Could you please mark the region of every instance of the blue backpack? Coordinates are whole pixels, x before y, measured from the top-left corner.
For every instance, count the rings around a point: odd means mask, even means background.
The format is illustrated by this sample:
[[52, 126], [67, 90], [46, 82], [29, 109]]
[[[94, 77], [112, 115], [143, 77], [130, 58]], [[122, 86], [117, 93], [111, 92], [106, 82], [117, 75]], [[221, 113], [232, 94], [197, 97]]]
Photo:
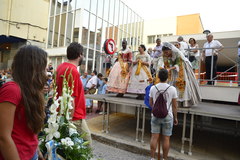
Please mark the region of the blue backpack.
[[145, 92], [144, 103], [151, 111], [152, 109], [149, 103], [149, 96], [150, 90], [153, 85], [154, 84], [152, 84], [148, 85], [145, 89]]

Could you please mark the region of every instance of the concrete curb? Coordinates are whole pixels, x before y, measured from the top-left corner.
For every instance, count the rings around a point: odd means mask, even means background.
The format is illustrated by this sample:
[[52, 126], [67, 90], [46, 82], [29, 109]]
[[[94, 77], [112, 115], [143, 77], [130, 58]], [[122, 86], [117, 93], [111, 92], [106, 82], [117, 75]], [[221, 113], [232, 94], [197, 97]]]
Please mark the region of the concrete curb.
[[[144, 156], [149, 155], [149, 159], [150, 157], [150, 150], [148, 149], [146, 149], [140, 146], [136, 146], [136, 145], [130, 142], [125, 141], [121, 139], [122, 140], [112, 137], [111, 137], [107, 135], [103, 135], [96, 133], [91, 133], [92, 139], [93, 139], [101, 143], [103, 143], [114, 147], [120, 149], [137, 154], [144, 155]], [[170, 154], [168, 160], [177, 160], [175, 159], [174, 159]], [[179, 158], [178, 160], [180, 160]]]

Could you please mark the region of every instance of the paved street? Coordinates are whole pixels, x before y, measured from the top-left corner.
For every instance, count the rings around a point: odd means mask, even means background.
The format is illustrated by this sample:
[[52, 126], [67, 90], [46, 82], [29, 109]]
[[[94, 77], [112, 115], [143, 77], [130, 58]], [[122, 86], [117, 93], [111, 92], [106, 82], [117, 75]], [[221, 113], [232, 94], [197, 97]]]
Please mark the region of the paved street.
[[96, 141], [93, 141], [93, 152], [94, 156], [93, 160], [148, 160], [151, 158], [148, 156], [143, 156], [139, 155], [129, 152], [119, 149], [103, 144]]

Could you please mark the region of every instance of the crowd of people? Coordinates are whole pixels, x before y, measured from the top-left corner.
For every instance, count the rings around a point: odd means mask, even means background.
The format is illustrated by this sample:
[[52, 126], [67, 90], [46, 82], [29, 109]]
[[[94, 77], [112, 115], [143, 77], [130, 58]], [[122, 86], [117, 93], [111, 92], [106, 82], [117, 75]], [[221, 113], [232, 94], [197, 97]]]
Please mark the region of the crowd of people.
[[200, 90], [194, 73], [194, 69], [198, 69], [199, 51], [194, 49], [199, 47], [198, 46], [195, 39], [191, 38], [189, 41], [190, 45], [183, 41], [183, 39], [180, 35], [177, 42], [173, 44], [166, 42], [161, 43], [160, 39], [156, 39], [156, 47], [153, 49], [149, 48], [147, 53], [145, 45], [139, 45], [138, 52], [134, 57], [131, 51], [127, 46], [127, 41], [122, 41], [122, 48], [119, 52], [116, 60], [109, 72], [109, 80], [107, 83], [109, 92], [117, 93], [116, 97], [121, 97], [126, 93], [138, 94], [137, 99], [145, 99], [146, 103], [153, 112], [156, 102], [159, 97], [159, 93], [164, 93], [165, 99], [160, 100], [166, 102], [166, 109], [165, 107], [166, 115], [163, 117], [158, 117], [152, 114], [151, 119], [151, 132], [152, 134], [150, 143], [151, 155], [151, 160], [155, 160], [155, 155], [157, 144], [162, 144], [163, 154], [163, 159], [167, 159], [170, 146], [170, 137], [172, 134], [173, 124], [178, 125], [177, 112], [177, 106], [188, 107], [198, 104], [201, 99]]
[[57, 96], [61, 96], [62, 92], [62, 83], [64, 74], [67, 78], [71, 74], [72, 79], [69, 82], [69, 87], [72, 87], [71, 83], [74, 82], [73, 92], [74, 104], [73, 102], [74, 108], [71, 115], [72, 120], [76, 125], [78, 130], [87, 133], [85, 137], [91, 145], [91, 135], [85, 120], [86, 116], [86, 110], [84, 90], [77, 67], [80, 65], [83, 58], [83, 47], [77, 43], [72, 43], [68, 46], [67, 53], [68, 62], [65, 62], [58, 66], [55, 74], [51, 62], [47, 67], [47, 53], [43, 50], [35, 46], [27, 45], [20, 48], [16, 54], [13, 61], [10, 74], [8, 71], [1, 71], [1, 82], [2, 86], [0, 89], [0, 160], [9, 159], [20, 160], [31, 160], [44, 159], [44, 158], [38, 148], [38, 136], [47, 120], [49, 112], [49, 108], [53, 101], [53, 86], [56, 86], [57, 90]]
[[167, 69], [169, 73], [168, 83], [176, 87], [178, 94], [178, 100], [182, 106], [189, 106], [197, 104], [201, 99], [199, 87], [195, 77], [194, 71], [197, 67], [199, 59], [199, 51], [194, 49], [189, 52], [184, 50], [185, 52], [181, 51], [181, 47], [179, 47], [184, 45], [193, 48], [198, 48], [198, 46], [195, 39], [191, 38], [189, 41], [190, 45], [183, 41], [182, 37], [178, 37], [178, 42], [172, 44], [167, 42], [161, 43], [160, 39], [156, 39], [156, 46], [153, 50], [150, 48], [146, 52], [146, 48], [144, 45], [140, 45], [138, 49], [139, 52], [134, 56], [130, 49], [127, 46], [127, 42], [125, 41], [122, 42], [122, 49], [118, 53], [116, 62], [113, 64], [108, 76], [109, 80], [107, 84], [108, 86], [108, 91], [111, 92], [117, 93], [117, 97], [122, 97], [126, 93], [133, 93], [138, 95], [136, 99], [145, 99], [143, 98], [149, 95], [145, 95], [147, 86], [158, 83], [159, 81], [157, 74], [160, 69], [163, 68]]
[[1, 86], [5, 83], [11, 81], [12, 77], [11, 72], [10, 70], [0, 70], [0, 86]]
[[[91, 74], [92, 75], [88, 75], [88, 74], [86, 71], [80, 78], [82, 81], [84, 89], [85, 94], [96, 94], [94, 93], [100, 94], [104, 94], [108, 93], [107, 86], [108, 79], [107, 77], [103, 77], [103, 75], [102, 73], [98, 73], [97, 75], [97, 71], [94, 70]], [[89, 99], [86, 99], [86, 105], [87, 113], [92, 113], [93, 111], [93, 101]], [[102, 114], [102, 105], [103, 103], [99, 101], [97, 105], [96, 113]]]
[[[47, 53], [43, 50], [35, 46], [29, 45], [23, 47], [19, 49], [15, 56], [12, 64], [11, 71], [0, 71], [0, 81], [2, 86], [0, 89], [0, 160], [7, 159], [11, 159], [34, 160], [42, 158], [38, 148], [38, 140], [37, 136], [46, 122], [49, 112], [49, 108], [53, 101], [53, 86], [56, 86], [58, 95], [60, 97], [62, 93], [63, 75], [69, 80], [68, 85], [70, 87], [74, 86], [72, 96], [74, 99], [72, 114], [71, 113], [72, 120], [80, 132], [85, 132], [87, 136], [85, 138], [91, 143], [91, 134], [85, 119], [88, 108], [92, 109], [93, 104], [91, 100], [85, 100], [85, 94], [105, 94], [109, 92], [117, 93], [117, 97], [121, 97], [126, 93], [132, 93], [137, 94], [137, 99], [149, 98], [149, 104], [152, 109], [157, 99], [156, 93], [165, 89], [167, 96], [167, 101], [168, 115], [164, 118], [160, 118], [152, 116], [151, 125], [152, 138], [151, 139], [151, 156], [154, 160], [157, 141], [161, 136], [163, 141], [163, 156], [166, 160], [169, 148], [169, 140], [172, 133], [173, 124], [178, 125], [177, 114], [177, 100], [181, 106], [186, 107], [197, 104], [201, 99], [199, 87], [194, 74], [194, 70], [198, 69], [198, 63], [200, 55], [197, 43], [194, 38], [190, 38], [188, 45], [184, 40], [181, 36], [175, 44], [164, 42], [162, 44], [160, 39], [156, 39], [156, 47], [147, 49], [144, 45], [140, 45], [137, 54], [133, 55], [131, 50], [127, 45], [127, 41], [122, 41], [122, 48], [118, 53], [116, 60], [111, 69], [109, 69], [111, 65], [108, 65], [108, 76], [104, 77], [103, 74], [92, 71], [91, 75], [84, 73], [81, 77], [76, 67], [80, 65], [83, 59], [83, 47], [81, 44], [74, 42], [67, 47], [67, 57], [68, 61], [61, 64], [56, 68], [56, 74], [51, 63], [47, 66]], [[213, 40], [213, 34], [207, 35], [207, 41], [204, 45], [205, 48], [219, 48], [217, 49], [207, 49], [203, 51], [203, 57], [205, 61], [207, 69], [207, 78], [209, 78], [209, 64], [213, 56], [215, 66], [217, 58], [217, 54], [223, 47], [219, 41]], [[97, 112], [102, 112], [102, 103], [98, 101]], [[185, 52], [190, 48], [190, 52]], [[71, 80], [68, 79], [71, 74]], [[108, 61], [110, 62], [110, 55]]]

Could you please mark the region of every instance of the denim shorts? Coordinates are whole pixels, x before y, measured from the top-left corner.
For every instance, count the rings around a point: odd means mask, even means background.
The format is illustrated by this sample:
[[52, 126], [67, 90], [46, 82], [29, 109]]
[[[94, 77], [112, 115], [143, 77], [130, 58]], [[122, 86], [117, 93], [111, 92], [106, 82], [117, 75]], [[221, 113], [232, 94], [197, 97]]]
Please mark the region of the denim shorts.
[[151, 133], [159, 133], [166, 136], [170, 136], [172, 135], [173, 123], [173, 118], [169, 115], [168, 115], [164, 118], [157, 118], [152, 115], [151, 120]]

